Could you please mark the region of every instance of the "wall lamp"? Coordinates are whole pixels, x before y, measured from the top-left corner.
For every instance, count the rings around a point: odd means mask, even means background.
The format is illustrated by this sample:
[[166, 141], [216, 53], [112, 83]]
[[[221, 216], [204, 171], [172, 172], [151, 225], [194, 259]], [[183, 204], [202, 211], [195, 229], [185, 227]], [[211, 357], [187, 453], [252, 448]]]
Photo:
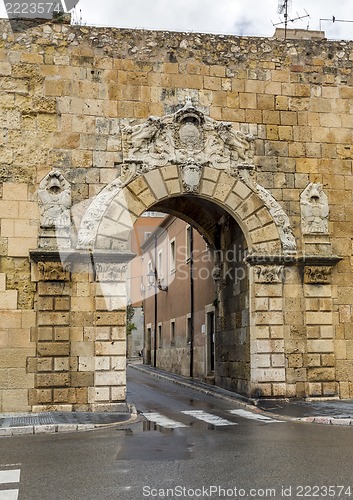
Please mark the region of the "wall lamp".
[[150, 270], [147, 275], [148, 284], [152, 286], [153, 285], [161, 291], [166, 292], [168, 291], [168, 286], [163, 286], [161, 282], [161, 279], [158, 279], [158, 275], [156, 267], [154, 270]]

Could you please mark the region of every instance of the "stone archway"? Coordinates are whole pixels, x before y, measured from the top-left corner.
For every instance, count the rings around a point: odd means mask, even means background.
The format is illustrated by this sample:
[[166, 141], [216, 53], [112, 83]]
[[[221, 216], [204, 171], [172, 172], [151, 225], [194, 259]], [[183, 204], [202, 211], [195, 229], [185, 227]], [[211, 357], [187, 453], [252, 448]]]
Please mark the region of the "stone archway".
[[[283, 268], [285, 263], [292, 263], [296, 253], [296, 244], [288, 217], [272, 195], [256, 182], [256, 167], [253, 161], [254, 137], [234, 130], [229, 123], [217, 122], [207, 117], [189, 102], [176, 113], [160, 118], [150, 117], [146, 122], [134, 127], [126, 127], [122, 132], [125, 158], [120, 167], [120, 176], [104, 188], [91, 204], [83, 218], [78, 236], [78, 249], [93, 252], [117, 252], [127, 256], [130, 232], [136, 219], [152, 207], [163, 207], [174, 198], [185, 197], [216, 205], [230, 215], [240, 227], [246, 241], [248, 252], [247, 263], [249, 267], [249, 305], [250, 369], [249, 380], [241, 386], [244, 393], [287, 396], [285, 368], [284, 341], [272, 342], [263, 338], [263, 325], [284, 326], [283, 309], [279, 306], [273, 311], [258, 306], [260, 296], [264, 303], [265, 297], [281, 296], [283, 284]], [[184, 216], [195, 222], [192, 215], [184, 212]], [[101, 286], [105, 288], [104, 277], [100, 278]]]
[[[249, 366], [247, 379], [238, 384], [243, 393], [269, 396], [294, 396], [295, 384], [287, 384], [285, 361], [285, 320], [281, 301], [284, 285], [284, 266], [295, 261], [296, 243], [288, 217], [273, 196], [257, 183], [254, 161], [254, 138], [232, 128], [231, 124], [212, 120], [189, 102], [175, 113], [161, 118], [151, 117], [140, 125], [122, 127], [123, 161], [119, 166], [119, 176], [95, 197], [82, 217], [75, 251], [67, 246], [67, 232], [58, 240], [53, 228], [43, 229], [39, 249], [31, 254], [33, 260], [41, 264], [37, 266], [39, 298], [37, 342], [37, 357], [28, 361], [36, 376], [36, 384], [31, 396], [32, 407], [99, 411], [119, 408], [126, 395], [126, 342], [125, 319], [126, 296], [125, 287], [127, 264], [132, 257], [128, 244], [133, 224], [139, 216], [152, 207], [167, 205], [173, 211], [173, 200], [182, 197], [190, 202], [183, 215], [199, 225], [207, 237], [207, 227], [190, 213], [194, 202], [202, 204], [205, 213], [210, 206], [217, 206], [237, 223], [246, 241], [248, 274], [248, 308]], [[65, 295], [65, 313], [55, 313], [50, 319], [45, 309], [47, 302], [56, 304], [58, 295]], [[64, 248], [44, 248], [50, 235], [57, 245], [63, 240]], [[56, 328], [47, 327], [54, 319], [60, 322]], [[58, 228], [60, 234], [67, 228]], [[43, 365], [44, 356], [48, 365]]]

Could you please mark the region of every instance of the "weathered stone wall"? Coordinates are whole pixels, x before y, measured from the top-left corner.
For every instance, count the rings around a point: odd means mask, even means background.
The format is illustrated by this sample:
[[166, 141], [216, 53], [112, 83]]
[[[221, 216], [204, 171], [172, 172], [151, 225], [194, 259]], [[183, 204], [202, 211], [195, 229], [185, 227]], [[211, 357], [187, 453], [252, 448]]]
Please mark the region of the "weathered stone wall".
[[238, 226], [232, 218], [226, 216], [222, 221], [222, 230], [221, 234], [222, 240], [221, 246], [223, 250], [223, 279], [218, 292], [218, 303], [219, 311], [216, 332], [216, 366], [215, 370], [216, 384], [238, 393], [250, 393], [250, 351], [249, 284], [248, 267], [243, 261], [247, 251], [247, 247], [243, 234]]
[[[37, 194], [39, 183], [53, 168], [59, 170], [71, 184], [74, 219], [78, 226], [91, 198], [119, 175], [117, 165], [122, 162], [121, 125], [138, 123], [151, 115], [160, 116], [175, 111], [188, 98], [212, 119], [232, 122], [234, 128], [254, 134], [257, 182], [269, 190], [288, 215], [295, 234], [299, 253], [320, 253], [321, 243], [306, 251], [300, 224], [300, 195], [310, 182], [320, 183], [328, 197], [330, 209], [328, 230], [332, 253], [342, 257], [329, 274], [321, 260], [321, 278], [304, 278], [315, 275], [315, 270], [292, 267], [292, 285], [269, 285], [274, 298], [282, 300], [283, 312], [273, 315], [271, 299], [262, 301], [263, 313], [250, 321], [259, 321], [260, 348], [271, 366], [273, 346], [280, 343], [285, 362], [279, 378], [267, 380], [264, 367], [262, 394], [269, 395], [335, 395], [353, 397], [352, 275], [353, 189], [352, 158], [353, 43], [321, 40], [281, 40], [186, 33], [150, 32], [48, 24], [12, 34], [9, 23], [2, 20], [0, 44], [0, 180], [1, 184], [0, 285], [0, 405], [1, 411], [24, 410], [36, 405], [69, 403], [78, 407], [111, 400], [110, 383], [117, 383], [113, 399], [118, 402], [124, 398], [123, 381], [114, 379], [114, 357], [121, 359], [124, 341], [113, 329], [122, 320], [104, 313], [104, 321], [96, 315], [97, 294], [91, 304], [87, 298], [84, 309], [95, 324], [83, 327], [75, 310], [81, 297], [76, 279], [71, 278], [70, 324], [57, 323], [54, 317], [40, 321], [50, 303], [55, 308], [49, 314], [69, 314], [64, 296], [58, 301], [55, 293], [43, 292], [37, 276], [37, 263], [29, 263], [29, 250], [38, 248], [39, 220]], [[89, 358], [94, 348], [97, 356], [109, 355], [99, 366], [105, 366], [108, 374], [100, 377], [101, 388], [97, 394], [89, 375], [76, 377], [57, 375], [50, 388], [45, 387], [48, 377], [41, 377], [39, 372], [79, 373], [75, 348], [76, 340], [85, 342]], [[42, 349], [39, 336], [47, 327], [47, 320], [54, 324], [41, 339], [56, 344], [49, 357]], [[252, 297], [252, 311], [257, 297], [270, 291], [263, 283]], [[102, 328], [94, 340], [83, 328]], [[57, 338], [57, 328], [66, 328], [64, 337]], [[84, 280], [94, 286], [87, 268]], [[275, 383], [282, 384], [282, 393], [274, 392]], [[67, 401], [63, 391], [73, 388]], [[119, 348], [110, 347], [116, 340], [119, 336]]]

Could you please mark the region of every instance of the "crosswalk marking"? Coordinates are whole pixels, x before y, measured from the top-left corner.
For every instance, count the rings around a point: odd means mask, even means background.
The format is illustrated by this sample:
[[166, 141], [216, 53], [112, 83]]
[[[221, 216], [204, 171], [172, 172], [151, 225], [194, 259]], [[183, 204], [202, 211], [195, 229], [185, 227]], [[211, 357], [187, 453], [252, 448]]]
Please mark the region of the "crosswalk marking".
[[215, 426], [219, 426], [238, 425], [234, 422], [232, 422], [212, 414], [205, 412], [201, 410], [193, 410], [191, 411], [183, 411], [181, 412], [185, 414], [206, 422]]
[[174, 428], [187, 427], [186, 425], [168, 418], [156, 412], [154, 413], [143, 413], [143, 414], [146, 419], [159, 425], [166, 428]]
[[[21, 472], [19, 468], [10, 470], [0, 470], [0, 485], [12, 485], [20, 482], [20, 476]], [[13, 488], [5, 490], [0, 490], [0, 500], [18, 500], [19, 490]]]
[[22, 472], [18, 469], [14, 470], [6, 470], [0, 471], [0, 484], [11, 483], [16, 483], [20, 481], [20, 472]]
[[[202, 410], [183, 410], [181, 413], [215, 426], [223, 426], [238, 425], [238, 423], [227, 420], [214, 414], [209, 413]], [[179, 421], [171, 419], [157, 412], [147, 412], [142, 414], [146, 419], [164, 428], [185, 428], [190, 426], [186, 425]], [[278, 420], [262, 414], [255, 413], [242, 409], [234, 409], [232, 410], [227, 410], [227, 412], [234, 416], [266, 423], [283, 423], [283, 420]], [[0, 476], [0, 484], [1, 482], [1, 474]], [[2, 500], [1, 495], [0, 500]]]
[[0, 491], [0, 500], [17, 500], [18, 498], [19, 490], [3, 490], [5, 491]]
[[264, 415], [250, 412], [242, 409], [237, 409], [239, 410], [227, 410], [233, 415], [235, 415], [248, 419], [260, 421], [266, 421], [267, 423], [271, 423], [282, 422], [284, 421], [274, 419]]

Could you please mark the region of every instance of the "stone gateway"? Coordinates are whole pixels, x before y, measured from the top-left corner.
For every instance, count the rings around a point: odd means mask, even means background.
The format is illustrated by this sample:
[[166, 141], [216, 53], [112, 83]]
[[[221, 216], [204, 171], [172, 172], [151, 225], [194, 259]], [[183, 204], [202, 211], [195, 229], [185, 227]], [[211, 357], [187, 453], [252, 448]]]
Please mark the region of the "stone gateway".
[[126, 397], [126, 331], [125, 322], [127, 267], [132, 258], [130, 238], [135, 221], [147, 210], [168, 212], [195, 226], [213, 250], [230, 249], [236, 241], [244, 259], [231, 265], [243, 271], [242, 283], [230, 280], [229, 262], [222, 258], [217, 264], [215, 383], [246, 395], [262, 397], [353, 397], [352, 259], [353, 217], [352, 199], [353, 121], [351, 114], [353, 94], [353, 42], [329, 42], [319, 34], [307, 40], [288, 30], [288, 40], [71, 26], [61, 21], [44, 24], [33, 23], [21, 32], [13, 32], [7, 20], [0, 22], [0, 113], [0, 411], [102, 411], [122, 408]]

